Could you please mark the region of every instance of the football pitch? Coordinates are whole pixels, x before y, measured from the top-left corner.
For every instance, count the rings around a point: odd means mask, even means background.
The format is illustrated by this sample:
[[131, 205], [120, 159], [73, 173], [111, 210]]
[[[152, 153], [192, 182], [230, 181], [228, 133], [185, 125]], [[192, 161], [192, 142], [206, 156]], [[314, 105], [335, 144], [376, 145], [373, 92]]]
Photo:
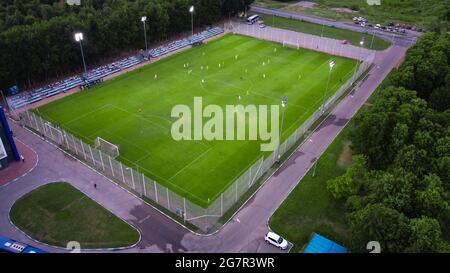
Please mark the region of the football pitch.
[[[45, 119], [59, 125], [91, 145], [98, 136], [120, 146], [119, 161], [137, 170], [202, 207], [207, 207], [263, 154], [260, 150], [260, 141], [175, 141], [171, 135], [171, 126], [178, 119], [171, 117], [172, 108], [181, 103], [193, 109], [194, 97], [202, 97], [204, 106], [214, 104], [225, 109], [225, 105], [280, 105], [283, 95], [288, 98], [284, 122], [282, 140], [290, 136], [321, 105], [328, 77], [330, 55], [303, 49], [286, 48], [278, 44], [237, 35], [229, 34], [206, 44], [187, 50], [107, 81], [89, 90], [76, 93], [38, 108], [36, 112]], [[330, 79], [328, 98], [353, 75], [356, 64], [355, 60], [332, 56], [335, 62]]]

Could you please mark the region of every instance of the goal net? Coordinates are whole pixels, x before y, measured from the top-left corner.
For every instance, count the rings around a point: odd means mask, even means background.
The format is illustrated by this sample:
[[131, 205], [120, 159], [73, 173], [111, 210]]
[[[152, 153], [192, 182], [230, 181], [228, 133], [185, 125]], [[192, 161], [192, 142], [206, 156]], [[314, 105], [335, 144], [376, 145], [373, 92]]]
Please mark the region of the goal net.
[[300, 49], [300, 45], [299, 43], [295, 43], [287, 41], [283, 41], [283, 47], [289, 47], [297, 49]]
[[112, 143], [100, 137], [97, 137], [95, 141], [95, 148], [96, 148], [115, 158], [119, 156], [120, 154], [119, 150], [119, 146]]

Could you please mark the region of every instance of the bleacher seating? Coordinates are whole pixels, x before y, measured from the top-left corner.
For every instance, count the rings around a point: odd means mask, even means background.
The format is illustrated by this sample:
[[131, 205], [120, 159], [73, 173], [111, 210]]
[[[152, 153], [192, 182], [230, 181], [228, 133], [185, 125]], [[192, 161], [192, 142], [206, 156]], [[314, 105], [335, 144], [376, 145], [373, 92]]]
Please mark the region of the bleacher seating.
[[[101, 79], [107, 76], [131, 67], [144, 61], [143, 55], [138, 55], [123, 59], [119, 61], [90, 70], [84, 76], [74, 76], [59, 82], [53, 83], [37, 89], [28, 91], [12, 96], [8, 97], [9, 106], [15, 109], [28, 105], [69, 90], [76, 87], [82, 86]], [[215, 27], [194, 35], [190, 37], [175, 41], [163, 46], [162, 46], [149, 50], [149, 55], [154, 58], [156, 58], [179, 49], [192, 45], [222, 33], [224, 32], [220, 27]]]
[[150, 56], [154, 58], [156, 58], [166, 54], [199, 42], [217, 35], [223, 33], [222, 29], [218, 27], [208, 29], [198, 34], [195, 34], [191, 37], [180, 40], [178, 40], [167, 45], [161, 46], [157, 48], [155, 48], [149, 51]]

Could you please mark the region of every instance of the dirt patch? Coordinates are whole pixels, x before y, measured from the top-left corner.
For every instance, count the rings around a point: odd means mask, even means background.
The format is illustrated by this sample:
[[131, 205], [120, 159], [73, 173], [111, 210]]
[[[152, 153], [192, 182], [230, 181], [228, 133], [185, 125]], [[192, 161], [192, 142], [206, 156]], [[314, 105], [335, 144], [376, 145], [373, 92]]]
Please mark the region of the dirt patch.
[[315, 2], [309, 1], [301, 1], [297, 3], [297, 5], [303, 7], [308, 8], [312, 8], [316, 6], [317, 4]]
[[343, 149], [338, 159], [337, 163], [339, 167], [344, 168], [348, 167], [352, 162], [352, 154], [351, 141], [347, 140], [348, 141], [345, 141], [343, 145]]
[[332, 8], [331, 10], [341, 13], [357, 13], [357, 11], [347, 8]]
[[291, 7], [308, 8], [314, 8], [317, 4], [315, 2], [307, 1], [298, 1], [300, 2], [289, 5]]

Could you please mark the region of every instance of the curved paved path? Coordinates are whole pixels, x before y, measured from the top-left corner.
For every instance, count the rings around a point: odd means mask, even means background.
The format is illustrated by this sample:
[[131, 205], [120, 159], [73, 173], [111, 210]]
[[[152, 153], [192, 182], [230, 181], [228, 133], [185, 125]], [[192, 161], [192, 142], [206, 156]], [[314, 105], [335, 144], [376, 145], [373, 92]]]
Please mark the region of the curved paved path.
[[[99, 174], [28, 131], [15, 124], [11, 124], [16, 137], [34, 149], [39, 156], [39, 164], [32, 172], [5, 187], [0, 188], [0, 234], [54, 252], [60, 252], [65, 250], [39, 245], [11, 225], [8, 217], [10, 208], [15, 201], [23, 195], [41, 185], [54, 181], [65, 181], [71, 183], [97, 202], [140, 230], [143, 239], [135, 246], [122, 252], [182, 252], [186, 251], [197, 252], [277, 252], [278, 250], [265, 244], [263, 238], [268, 229], [267, 222], [273, 213], [299, 182], [312, 165], [339, 133], [391, 70], [400, 63], [406, 51], [406, 47], [394, 46], [382, 52], [377, 53], [376, 62], [365, 81], [358, 86], [351, 96], [346, 97], [310, 137], [294, 153], [277, 173], [268, 180], [264, 185], [234, 217], [217, 233], [211, 236], [199, 236], [188, 231]], [[98, 185], [96, 190], [93, 186], [94, 182]]]

